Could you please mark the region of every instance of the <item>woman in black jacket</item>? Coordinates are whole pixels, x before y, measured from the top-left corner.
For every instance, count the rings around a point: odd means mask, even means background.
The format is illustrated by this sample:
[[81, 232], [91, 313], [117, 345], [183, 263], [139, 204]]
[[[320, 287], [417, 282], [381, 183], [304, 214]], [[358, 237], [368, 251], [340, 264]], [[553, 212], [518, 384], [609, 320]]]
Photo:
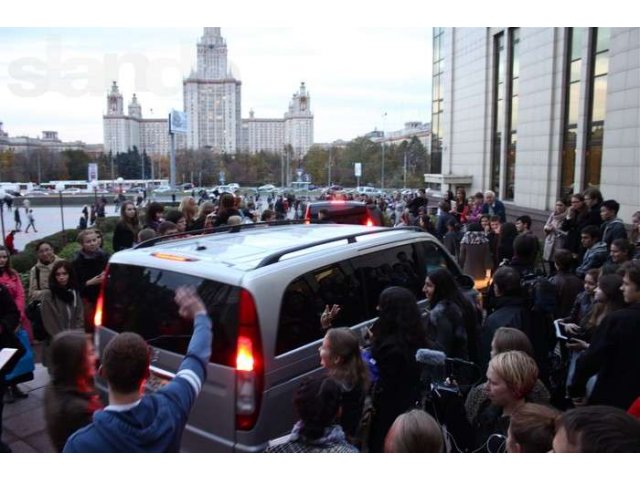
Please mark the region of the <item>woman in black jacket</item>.
[[120, 220], [116, 225], [113, 237], [113, 251], [116, 252], [133, 247], [136, 241], [137, 235], [140, 229], [140, 223], [137, 210], [134, 203], [131, 201], [125, 201], [122, 205], [120, 211]]
[[[18, 341], [14, 333], [20, 324], [20, 313], [9, 291], [4, 285], [0, 284], [0, 349], [5, 348], [15, 348]], [[4, 382], [4, 373], [11, 370], [11, 365], [7, 365], [0, 374], [0, 453], [8, 453], [12, 450], [1, 440], [3, 411], [6, 386]], [[16, 359], [12, 359], [11, 363], [15, 364]]]
[[415, 297], [410, 291], [402, 287], [389, 287], [382, 292], [379, 299], [379, 317], [372, 329], [371, 355], [375, 361], [379, 374], [378, 379], [374, 387], [374, 400], [375, 414], [372, 422], [369, 446], [370, 452], [382, 452], [386, 434], [397, 417], [414, 406], [420, 395], [420, 369], [415, 358], [416, 350], [427, 346], [428, 342], [421, 320]]
[[423, 291], [430, 304], [429, 320], [427, 326], [427, 333], [430, 339], [437, 344], [437, 348], [443, 351], [449, 357], [465, 359], [471, 358], [474, 362], [478, 362], [478, 319], [476, 309], [464, 295], [456, 283], [455, 279], [449, 271], [441, 268], [433, 271], [427, 275]]
[[51, 349], [51, 380], [45, 391], [45, 415], [47, 430], [56, 451], [61, 452], [69, 436], [79, 429], [91, 423], [94, 412], [103, 407], [92, 382], [95, 375], [95, 350], [82, 331], [65, 331], [54, 337]]

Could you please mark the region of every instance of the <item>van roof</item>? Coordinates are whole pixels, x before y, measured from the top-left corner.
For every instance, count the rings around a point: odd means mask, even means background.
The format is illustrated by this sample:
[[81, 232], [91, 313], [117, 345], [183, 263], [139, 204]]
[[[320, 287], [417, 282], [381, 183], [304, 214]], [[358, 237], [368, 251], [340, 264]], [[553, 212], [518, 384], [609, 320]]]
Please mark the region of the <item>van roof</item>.
[[211, 263], [236, 271], [235, 275], [230, 271], [232, 278], [241, 273], [284, 260], [317, 251], [344, 246], [349, 243], [373, 242], [382, 235], [386, 239], [399, 237], [407, 238], [407, 229], [374, 228], [357, 225], [327, 224], [308, 224], [277, 226], [267, 226], [263, 228], [253, 228], [233, 233], [222, 232], [206, 235], [198, 235], [159, 243], [152, 246], [126, 250], [114, 254], [111, 258], [111, 262], [177, 270], [183, 273], [202, 274], [211, 269]]

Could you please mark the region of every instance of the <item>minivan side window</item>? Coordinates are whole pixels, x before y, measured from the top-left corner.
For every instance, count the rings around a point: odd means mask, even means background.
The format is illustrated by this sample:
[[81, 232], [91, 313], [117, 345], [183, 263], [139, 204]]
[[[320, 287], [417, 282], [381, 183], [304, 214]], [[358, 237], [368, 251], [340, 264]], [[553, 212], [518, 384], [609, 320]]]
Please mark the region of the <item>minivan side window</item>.
[[331, 305], [335, 304], [341, 306], [341, 311], [333, 323], [333, 327], [342, 327], [355, 325], [363, 321], [363, 307], [360, 294], [360, 286], [349, 265], [344, 263], [334, 264], [308, 273], [293, 280], [288, 286], [284, 293], [280, 310], [280, 314], [276, 344], [276, 355], [280, 355], [321, 339], [324, 334], [320, 322], [320, 317], [326, 305]]
[[363, 286], [363, 301], [365, 308], [365, 318], [369, 319], [377, 317], [378, 299], [383, 290], [392, 286], [398, 286], [407, 288], [415, 294], [417, 299], [423, 298], [422, 289], [424, 282], [424, 274], [420, 273], [418, 258], [412, 244], [410, 244], [360, 256], [351, 260], [357, 277]]
[[193, 320], [180, 317], [174, 298], [176, 289], [181, 286], [193, 286], [201, 297], [214, 326], [211, 362], [228, 366], [235, 366], [235, 351], [237, 340], [237, 319], [239, 296], [239, 289], [229, 285], [175, 272], [137, 266], [114, 264], [109, 267], [109, 278], [105, 289], [103, 325], [117, 332], [130, 331], [140, 334], [151, 346], [179, 354], [185, 354], [193, 331]]
[[460, 274], [460, 269], [443, 250], [443, 249], [433, 242], [428, 241], [418, 244], [419, 254], [424, 260], [424, 264], [425, 268], [423, 272], [420, 272], [423, 278], [430, 273], [437, 269], [442, 268], [449, 270], [455, 277]]

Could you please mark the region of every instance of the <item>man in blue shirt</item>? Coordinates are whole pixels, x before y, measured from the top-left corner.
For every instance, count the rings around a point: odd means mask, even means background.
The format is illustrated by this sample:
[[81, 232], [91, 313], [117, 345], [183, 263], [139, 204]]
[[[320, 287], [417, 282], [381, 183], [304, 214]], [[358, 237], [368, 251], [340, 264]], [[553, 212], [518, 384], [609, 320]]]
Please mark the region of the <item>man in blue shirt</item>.
[[211, 320], [202, 301], [192, 288], [179, 288], [176, 293], [175, 300], [179, 307], [179, 314], [186, 318], [194, 318], [194, 331], [186, 354], [174, 379], [154, 394], [142, 395], [145, 382], [149, 375], [150, 358], [148, 345], [138, 334], [127, 332], [117, 335], [105, 348], [99, 373], [106, 378], [108, 384], [109, 406], [94, 414], [92, 423], [72, 435], [65, 445], [64, 452], [179, 452], [182, 434], [190, 411], [194, 404], [206, 377], [206, 369], [211, 353], [212, 335]]

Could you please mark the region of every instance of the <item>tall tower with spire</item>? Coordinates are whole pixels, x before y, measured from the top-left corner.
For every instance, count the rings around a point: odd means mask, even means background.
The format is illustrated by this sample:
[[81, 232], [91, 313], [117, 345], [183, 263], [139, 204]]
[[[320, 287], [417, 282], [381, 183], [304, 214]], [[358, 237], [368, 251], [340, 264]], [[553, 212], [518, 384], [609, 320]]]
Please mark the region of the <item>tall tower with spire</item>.
[[197, 149], [204, 148], [220, 154], [227, 153], [234, 154], [239, 149], [241, 129], [241, 82], [235, 79], [228, 68], [226, 40], [221, 36], [221, 27], [205, 27], [203, 34], [197, 46], [197, 69], [183, 83], [184, 110], [187, 114], [188, 121], [187, 148]]
[[225, 39], [221, 36], [220, 27], [204, 27], [204, 34], [197, 46], [197, 74], [200, 79], [207, 80], [218, 80], [227, 78], [228, 74], [227, 59], [227, 48]]

